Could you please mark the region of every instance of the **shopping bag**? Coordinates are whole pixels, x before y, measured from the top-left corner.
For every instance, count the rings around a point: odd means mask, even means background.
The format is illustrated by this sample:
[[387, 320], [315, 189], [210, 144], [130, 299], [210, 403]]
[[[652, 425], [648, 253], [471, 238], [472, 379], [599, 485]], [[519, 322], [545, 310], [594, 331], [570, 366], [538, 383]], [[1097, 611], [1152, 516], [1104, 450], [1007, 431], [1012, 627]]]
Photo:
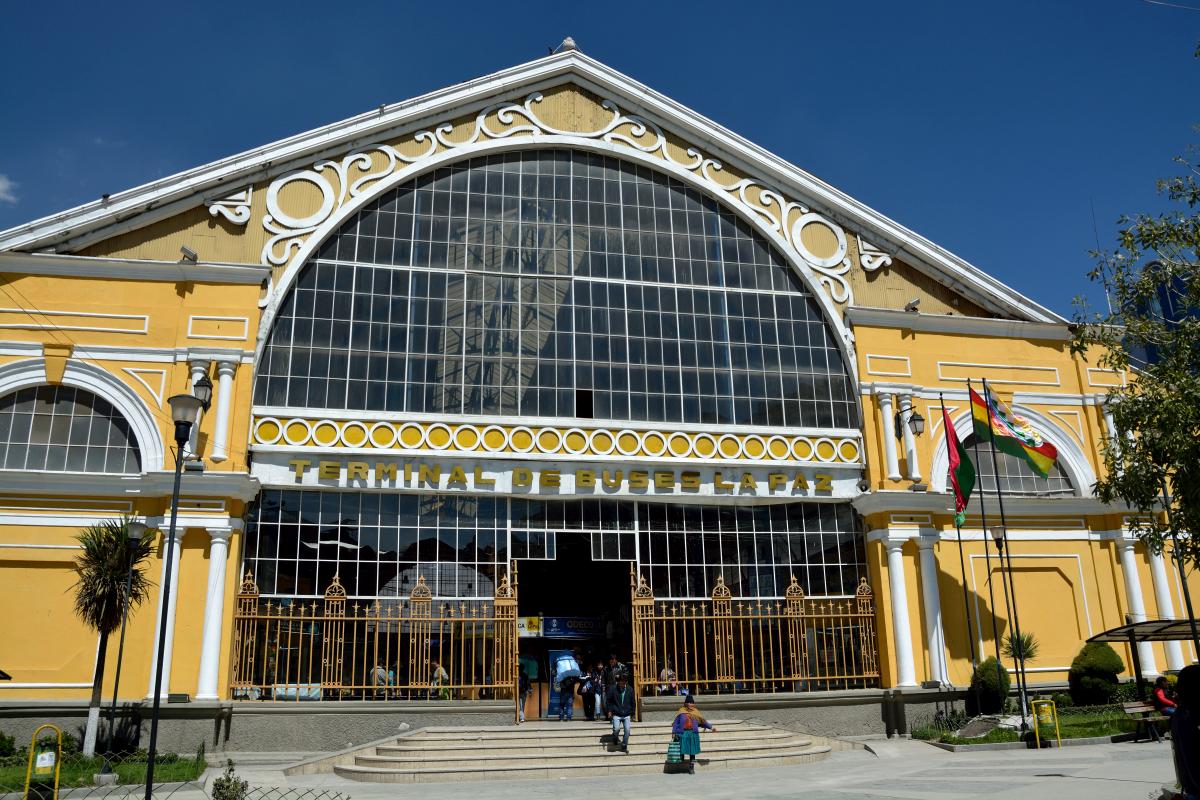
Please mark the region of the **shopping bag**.
[[667, 752], [667, 764], [678, 764], [682, 762], [681, 744], [679, 736], [675, 735], [670, 741]]

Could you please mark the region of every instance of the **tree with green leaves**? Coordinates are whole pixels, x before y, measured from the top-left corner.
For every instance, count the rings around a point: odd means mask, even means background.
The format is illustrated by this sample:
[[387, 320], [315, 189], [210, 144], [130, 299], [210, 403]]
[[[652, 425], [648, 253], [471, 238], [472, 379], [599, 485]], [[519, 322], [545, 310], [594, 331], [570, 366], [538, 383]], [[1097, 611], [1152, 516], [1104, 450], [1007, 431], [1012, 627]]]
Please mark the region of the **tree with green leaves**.
[[1200, 208], [1200, 186], [1197, 169], [1200, 151], [1193, 150], [1188, 157], [1177, 158], [1180, 174], [1158, 181], [1159, 192], [1169, 201], [1169, 210], [1156, 215], [1140, 214], [1121, 218], [1115, 250], [1095, 253], [1096, 266], [1088, 275], [1106, 291], [1109, 309], [1097, 313], [1081, 298], [1077, 299], [1076, 327], [1071, 349], [1096, 365], [1128, 377], [1124, 384], [1110, 389], [1105, 406], [1116, 432], [1103, 443], [1105, 469], [1094, 490], [1103, 502], [1125, 504], [1136, 512], [1131, 523], [1133, 532], [1153, 553], [1170, 552], [1182, 569], [1200, 565], [1200, 537], [1177, 536], [1179, 531], [1200, 531]]
[[79, 578], [74, 588], [75, 594], [74, 610], [77, 616], [100, 636], [84, 742], [84, 755], [92, 756], [95, 752], [100, 716], [102, 688], [108, 637], [120, 627], [126, 607], [131, 611], [147, 599], [152, 584], [145, 575], [144, 564], [149, 558], [153, 544], [153, 537], [145, 536], [133, 541], [128, 534], [130, 519], [108, 520], [88, 526], [77, 537], [81, 552], [74, 562]]

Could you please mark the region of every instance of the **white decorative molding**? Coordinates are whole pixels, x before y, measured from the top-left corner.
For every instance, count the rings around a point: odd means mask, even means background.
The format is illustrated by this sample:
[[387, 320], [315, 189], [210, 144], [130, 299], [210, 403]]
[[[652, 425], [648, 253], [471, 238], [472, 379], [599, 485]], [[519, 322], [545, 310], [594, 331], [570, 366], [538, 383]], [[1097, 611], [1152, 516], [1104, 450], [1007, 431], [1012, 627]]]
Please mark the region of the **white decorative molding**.
[[882, 267], [890, 266], [893, 262], [892, 256], [864, 240], [861, 235], [857, 235], [860, 265], [863, 270], [869, 272], [874, 271]]
[[[875, 354], [865, 354], [866, 374], [885, 377], [912, 377], [910, 358], [904, 356], [898, 356]], [[878, 369], [872, 361], [889, 361], [898, 362], [892, 370]], [[894, 371], [902, 368], [904, 371]]]
[[197, 263], [43, 253], [10, 252], [0, 254], [0, 273], [73, 277], [85, 277], [166, 282], [186, 282], [232, 284], [259, 284], [269, 276], [270, 266], [254, 264]]
[[[469, 132], [455, 134], [453, 125], [447, 121], [415, 134], [414, 141], [426, 149], [410, 157], [386, 142], [367, 145], [337, 160], [319, 160], [309, 169], [297, 170], [275, 179], [268, 185], [263, 228], [271, 235], [262, 250], [262, 262], [282, 266], [301, 253], [305, 240], [349, 201], [379, 190], [379, 181], [414, 172], [410, 169], [448, 151], [470, 152], [471, 147], [488, 140], [502, 140], [521, 135], [531, 137], [550, 136], [599, 141], [614, 147], [651, 156], [684, 171], [780, 236], [811, 270], [832, 301], [839, 304], [852, 303], [852, 291], [845, 276], [851, 266], [844, 229], [802, 203], [791, 200], [773, 184], [758, 178], [728, 179], [721, 162], [688, 146], [684, 160], [675, 157], [664, 129], [642, 115], [622, 110], [615, 100], [605, 98], [600, 104], [612, 117], [594, 131], [566, 131], [551, 126], [540, 118], [535, 107], [544, 100], [542, 92], [529, 93], [522, 102], [495, 103], [479, 111]], [[281, 206], [280, 192], [294, 181], [310, 184], [320, 192], [322, 204], [315, 210], [302, 216], [291, 213]], [[802, 230], [811, 224], [829, 228], [838, 243], [832, 253], [825, 255], [813, 253], [802, 240]], [[493, 129], [490, 119], [493, 115], [502, 128]], [[376, 165], [374, 154], [383, 156], [383, 165]], [[358, 177], [351, 178], [352, 169], [358, 170]]]
[[[996, 364], [971, 362], [939, 361], [937, 365], [939, 381], [965, 382], [973, 378], [966, 376], [946, 375], [943, 367], [960, 367], [978, 370], [1011, 370], [1017, 373], [1022, 371], [1040, 373], [1049, 373], [1053, 376], [1053, 380], [1037, 380], [1032, 378], [1027, 380], [1012, 378], [987, 378], [989, 384], [998, 385], [1021, 385], [1060, 386], [1061, 382], [1058, 369], [1054, 367], [1006, 364]], [[987, 377], [985, 374], [977, 377]]]
[[[0, 322], [0, 329], [41, 330], [80, 331], [143, 335], [148, 332], [148, 315], [128, 315], [79, 311], [12, 308], [0, 308], [0, 314], [13, 314], [29, 318], [18, 322]], [[83, 319], [114, 320], [110, 326], [101, 325], [69, 324], [77, 318]], [[114, 327], [120, 319], [134, 323], [126, 327]], [[54, 318], [66, 318], [62, 324], [54, 322]]]
[[1069, 341], [1072, 336], [1067, 321], [1053, 322], [976, 317], [948, 314], [916, 313], [897, 310], [853, 306], [845, 310], [845, 318], [851, 325], [915, 331], [960, 334], [975, 336], [1011, 338], [1026, 340], [1051, 341]]
[[1081, 446], [1085, 444], [1084, 437], [1082, 416], [1079, 411], [1067, 411], [1049, 410], [1049, 414], [1061, 420], [1065, 423], [1064, 427], [1072, 433]]
[[247, 224], [251, 217], [251, 207], [253, 187], [249, 186], [243, 189], [232, 193], [222, 198], [204, 201], [212, 217], [221, 216], [233, 224], [243, 226]]
[[[162, 369], [138, 368], [123, 368], [125, 372], [135, 379], [155, 400], [161, 410], [165, 391], [166, 371]], [[144, 376], [157, 376], [156, 389]]]
[[[1124, 386], [1127, 382], [1125, 373], [1107, 369], [1088, 367], [1086, 371], [1089, 386], [1106, 388], [1109, 387], [1114, 388]], [[1109, 376], [1111, 380], [1095, 380], [1099, 376]]]
[[[235, 341], [243, 341], [249, 336], [249, 319], [245, 317], [213, 316], [202, 315], [191, 315], [188, 320], [187, 338], [192, 339]], [[242, 333], [238, 335], [224, 335], [197, 333], [194, 326], [197, 321], [206, 322], [234, 322], [242, 324]]]
[[[1009, 559], [1054, 559], [1075, 560], [1079, 582], [1074, 588], [1079, 592], [1082, 602], [1084, 616], [1089, 638], [1094, 632], [1091, 619], [1087, 593], [1087, 588], [1080, 555], [1072, 553], [1062, 554], [1029, 554], [1009, 553]], [[979, 600], [981, 592], [976, 579], [976, 572], [975, 568], [977, 560], [984, 561], [986, 570], [987, 556], [978, 554], [969, 554], [972, 589], [975, 599], [974, 606], [976, 630], [979, 636], [979, 652], [984, 652], [984, 632], [981, 626], [981, 617], [979, 607]], [[992, 609], [992, 613], [995, 617], [1003, 609]]]

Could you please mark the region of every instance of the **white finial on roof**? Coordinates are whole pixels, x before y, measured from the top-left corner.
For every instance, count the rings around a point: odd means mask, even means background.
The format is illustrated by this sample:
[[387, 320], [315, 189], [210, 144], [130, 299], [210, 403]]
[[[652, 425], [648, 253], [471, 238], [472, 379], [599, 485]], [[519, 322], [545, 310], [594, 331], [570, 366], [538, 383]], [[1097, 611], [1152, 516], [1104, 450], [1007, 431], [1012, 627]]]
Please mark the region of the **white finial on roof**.
[[568, 51], [573, 51], [578, 49], [576, 43], [572, 37], [567, 36], [553, 52], [556, 53]]

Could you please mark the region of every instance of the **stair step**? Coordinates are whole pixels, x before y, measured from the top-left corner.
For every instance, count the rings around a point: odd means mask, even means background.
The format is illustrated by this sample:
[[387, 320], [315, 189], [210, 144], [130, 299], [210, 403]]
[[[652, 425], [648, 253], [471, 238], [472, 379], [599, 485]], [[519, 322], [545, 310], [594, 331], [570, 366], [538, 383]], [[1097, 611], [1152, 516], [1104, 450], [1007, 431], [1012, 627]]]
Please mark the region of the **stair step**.
[[[660, 755], [614, 754], [610, 757], [572, 758], [548, 764], [545, 760], [530, 760], [525, 764], [502, 766], [449, 766], [391, 769], [373, 766], [340, 765], [333, 767], [336, 774], [350, 779], [368, 782], [395, 783], [502, 780], [594, 776], [618, 773], [659, 772], [664, 769], [665, 759]], [[700, 770], [771, 766], [806, 763], [827, 757], [830, 751], [829, 746], [808, 746], [751, 755], [716, 753], [703, 753], [700, 759]]]
[[[432, 753], [401, 755], [356, 756], [354, 763], [359, 766], [401, 770], [437, 767], [474, 767], [509, 768], [532, 764], [550, 767], [563, 763], [581, 763], [581, 759], [589, 759], [587, 763], [593, 763], [597, 759], [609, 761], [640, 757], [653, 757], [665, 762], [667, 746], [639, 745], [633, 742], [628, 755], [600, 746], [589, 752], [547, 752], [531, 757], [526, 752], [518, 755], [501, 753], [483, 754], [467, 757], [462, 754]], [[745, 757], [758, 757], [784, 751], [790, 751], [812, 747], [811, 739], [795, 739], [781, 742], [746, 744], [714, 745], [706, 746], [704, 753], [706, 758]]]
[[[410, 741], [419, 740], [424, 742], [505, 739], [511, 740], [547, 737], [562, 738], [580, 737], [586, 738], [611, 729], [611, 722], [600, 722], [577, 721], [568, 723], [532, 723], [503, 727], [475, 727], [457, 730], [449, 729], [421, 729], [406, 737], [400, 737], [397, 741]], [[670, 735], [671, 722], [658, 723], [636, 723], [630, 727], [635, 734], [653, 734]], [[766, 726], [748, 724], [736, 721], [724, 721], [716, 720], [711, 723], [723, 731], [772, 730]]]
[[[542, 736], [523, 738], [508, 738], [494, 737], [431, 741], [415, 736], [399, 739], [395, 744], [383, 745], [376, 748], [378, 755], [390, 755], [419, 752], [489, 751], [496, 750], [507, 752], [536, 753], [564, 749], [585, 749], [594, 748], [612, 738], [611, 728], [599, 728], [586, 737], [553, 738]], [[768, 741], [789, 739], [797, 735], [790, 731], [772, 729], [752, 730], [728, 730], [720, 727], [716, 737], [721, 742]], [[635, 730], [631, 734], [631, 741], [637, 743], [653, 743], [665, 749], [671, 738], [669, 732], [649, 734]]]

